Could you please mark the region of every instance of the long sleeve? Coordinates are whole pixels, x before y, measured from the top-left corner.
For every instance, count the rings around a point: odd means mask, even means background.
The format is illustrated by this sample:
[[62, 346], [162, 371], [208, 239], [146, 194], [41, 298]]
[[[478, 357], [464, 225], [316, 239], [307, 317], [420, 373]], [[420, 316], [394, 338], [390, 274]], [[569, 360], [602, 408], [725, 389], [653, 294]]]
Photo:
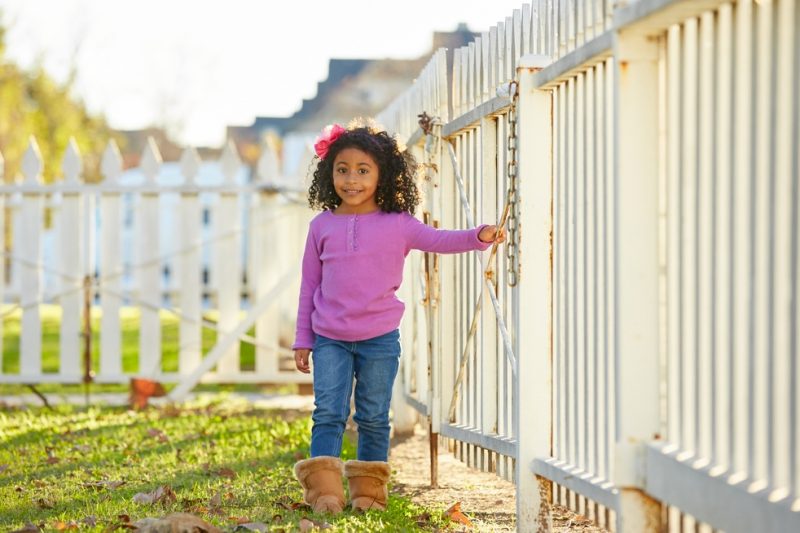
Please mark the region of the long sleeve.
[[427, 225], [410, 215], [405, 215], [402, 219], [403, 229], [406, 239], [408, 249], [416, 249], [428, 252], [447, 253], [458, 253], [476, 250], [485, 250], [490, 247], [492, 243], [485, 243], [478, 238], [478, 234], [485, 225], [465, 230], [451, 230], [437, 229]]
[[320, 285], [322, 276], [322, 266], [316, 241], [312, 227], [309, 227], [302, 264], [302, 277], [299, 298], [295, 341], [292, 349], [306, 348], [311, 349], [314, 343], [314, 334], [312, 327], [311, 315], [314, 309], [314, 295]]

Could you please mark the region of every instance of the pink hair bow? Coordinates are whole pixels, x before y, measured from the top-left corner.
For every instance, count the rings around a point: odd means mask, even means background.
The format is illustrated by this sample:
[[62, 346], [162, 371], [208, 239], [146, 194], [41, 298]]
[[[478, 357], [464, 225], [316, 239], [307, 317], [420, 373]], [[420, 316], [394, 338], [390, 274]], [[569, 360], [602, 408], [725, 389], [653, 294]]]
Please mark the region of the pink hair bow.
[[325, 127], [322, 132], [317, 138], [314, 145], [314, 150], [321, 160], [326, 158], [331, 144], [335, 142], [340, 136], [346, 132], [345, 128], [338, 124], [333, 124]]

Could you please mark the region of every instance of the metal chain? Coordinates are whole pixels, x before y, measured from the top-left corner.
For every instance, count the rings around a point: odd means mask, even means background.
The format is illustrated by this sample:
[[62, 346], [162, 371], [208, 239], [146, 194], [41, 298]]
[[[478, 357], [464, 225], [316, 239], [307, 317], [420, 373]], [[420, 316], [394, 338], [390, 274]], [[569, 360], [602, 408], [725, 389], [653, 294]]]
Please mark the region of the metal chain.
[[512, 81], [509, 85], [511, 104], [508, 115], [508, 139], [507, 143], [508, 155], [507, 173], [508, 185], [508, 196], [509, 212], [507, 224], [507, 239], [506, 244], [507, 266], [507, 285], [514, 288], [518, 283], [520, 275], [519, 244], [519, 207], [517, 181], [518, 164], [517, 159], [518, 144], [517, 129], [517, 106], [519, 93], [517, 81]]

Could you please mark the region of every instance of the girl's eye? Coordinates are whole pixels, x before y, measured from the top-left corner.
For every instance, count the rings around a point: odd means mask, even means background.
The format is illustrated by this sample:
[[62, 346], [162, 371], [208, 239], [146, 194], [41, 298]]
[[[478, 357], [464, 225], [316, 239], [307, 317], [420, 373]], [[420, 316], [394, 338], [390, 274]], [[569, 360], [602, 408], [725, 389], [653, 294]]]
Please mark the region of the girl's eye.
[[369, 172], [368, 169], [361, 168], [363, 169], [359, 169], [359, 173], [363, 175], [363, 174], [367, 174]]

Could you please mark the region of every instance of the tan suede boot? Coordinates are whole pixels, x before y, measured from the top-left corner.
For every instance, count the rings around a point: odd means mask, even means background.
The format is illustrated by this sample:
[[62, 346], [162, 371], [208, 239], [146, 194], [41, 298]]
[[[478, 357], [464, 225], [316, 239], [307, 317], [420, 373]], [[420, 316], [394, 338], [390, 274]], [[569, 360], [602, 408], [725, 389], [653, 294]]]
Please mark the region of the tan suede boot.
[[304, 501], [312, 506], [314, 512], [323, 512], [338, 513], [342, 511], [345, 503], [342, 480], [343, 470], [343, 462], [337, 457], [322, 456], [299, 461], [294, 465], [294, 473], [304, 490]]
[[388, 498], [387, 482], [390, 476], [390, 469], [388, 463], [380, 461], [364, 461], [350, 460], [345, 463], [345, 475], [348, 481], [351, 504], [354, 510], [362, 510], [372, 509], [385, 510]]

